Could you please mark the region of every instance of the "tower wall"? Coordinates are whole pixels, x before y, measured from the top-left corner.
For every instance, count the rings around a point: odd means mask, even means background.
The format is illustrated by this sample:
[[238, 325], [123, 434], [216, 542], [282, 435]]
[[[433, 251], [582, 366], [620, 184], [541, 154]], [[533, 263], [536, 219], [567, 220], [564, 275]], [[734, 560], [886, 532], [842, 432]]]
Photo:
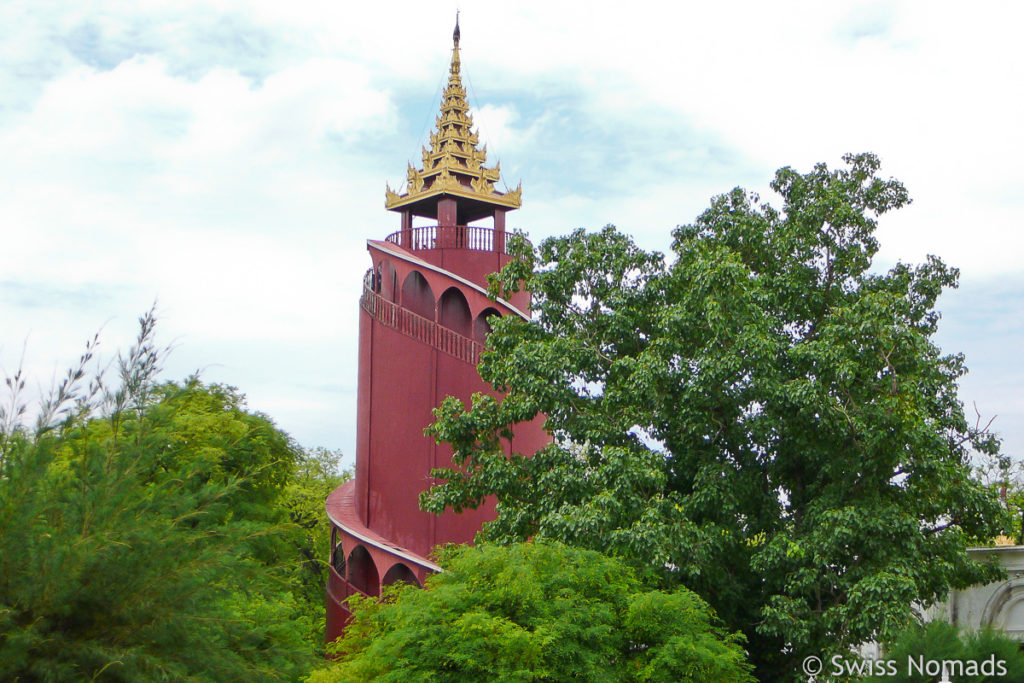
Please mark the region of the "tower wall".
[[[433, 515], [419, 510], [419, 495], [434, 483], [429, 471], [451, 466], [451, 450], [422, 433], [433, 420], [433, 410], [449, 395], [469, 406], [473, 393], [494, 393], [476, 371], [490, 314], [526, 316], [513, 302], [489, 299], [482, 286], [486, 273], [509, 260], [506, 254], [457, 254], [455, 249], [407, 250], [390, 241], [369, 241], [372, 266], [364, 278], [364, 292], [360, 301], [356, 476], [329, 496], [326, 506], [335, 530], [328, 590], [328, 638], [337, 637], [348, 619], [344, 599], [351, 594], [378, 595], [388, 576], [417, 576], [418, 583], [437, 568], [429, 558], [434, 547], [445, 543], [470, 543], [481, 526], [496, 514], [492, 499], [477, 509]], [[549, 441], [539, 419], [517, 427], [509, 449], [529, 455]]]
[[[436, 516], [419, 510], [418, 495], [431, 486], [430, 469], [450, 466], [450, 451], [422, 433], [433, 420], [432, 410], [447, 396], [455, 396], [468, 404], [472, 393], [487, 391], [474, 366], [375, 320], [370, 321], [369, 360], [371, 371], [359, 388], [359, 402], [369, 404], [373, 419], [367, 431], [358, 435], [357, 458], [363, 458], [368, 479], [365, 524], [391, 541], [420, 555], [429, 556], [434, 546], [446, 542], [469, 543], [484, 521], [493, 517], [493, 505], [459, 514], [446, 513], [441, 524]], [[360, 316], [371, 317], [364, 309]]]

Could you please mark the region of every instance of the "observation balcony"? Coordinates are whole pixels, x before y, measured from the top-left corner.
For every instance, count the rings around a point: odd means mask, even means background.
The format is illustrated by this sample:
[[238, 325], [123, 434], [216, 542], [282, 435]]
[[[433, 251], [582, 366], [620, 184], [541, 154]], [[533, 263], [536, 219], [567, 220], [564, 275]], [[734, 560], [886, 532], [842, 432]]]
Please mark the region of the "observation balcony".
[[375, 291], [373, 270], [371, 268], [364, 277], [364, 287], [360, 302], [361, 307], [372, 317], [379, 322], [438, 350], [475, 366], [479, 363], [480, 355], [484, 348], [483, 344], [457, 333], [435, 321], [419, 315], [385, 298]]
[[332, 528], [330, 544], [331, 548], [326, 590], [327, 623], [326, 628], [328, 642], [338, 637], [352, 616], [346, 601], [356, 595], [371, 598], [379, 597], [384, 588], [400, 581], [421, 586], [427, 575], [442, 570], [439, 566], [427, 559], [389, 542], [379, 534], [363, 525], [355, 508], [355, 480], [350, 480], [337, 488], [327, 497], [325, 508]]
[[452, 226], [436, 226], [417, 227], [392, 233], [386, 237], [386, 241], [413, 251], [444, 249], [460, 249], [508, 254], [506, 247], [506, 232], [502, 230], [497, 231], [492, 228], [462, 225]]
[[354, 595], [359, 595], [365, 597], [372, 597], [371, 595], [359, 589], [342, 576], [334, 566], [328, 568], [328, 579], [327, 590], [330, 597], [334, 602], [340, 605], [344, 605], [344, 601], [348, 598]]

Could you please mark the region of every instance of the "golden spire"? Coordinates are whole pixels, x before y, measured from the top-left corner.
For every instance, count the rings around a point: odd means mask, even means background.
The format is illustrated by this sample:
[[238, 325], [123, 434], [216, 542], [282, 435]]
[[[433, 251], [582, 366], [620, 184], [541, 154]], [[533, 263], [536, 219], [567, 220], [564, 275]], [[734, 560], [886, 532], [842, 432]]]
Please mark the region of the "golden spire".
[[430, 136], [430, 148], [422, 149], [422, 167], [418, 169], [409, 163], [407, 175], [407, 192], [400, 196], [388, 186], [386, 190], [386, 209], [402, 209], [427, 198], [444, 194], [461, 197], [512, 209], [521, 207], [521, 185], [514, 190], [502, 193], [494, 189], [494, 184], [500, 180], [500, 163], [491, 168], [486, 167], [486, 145], [480, 150], [478, 134], [472, 130], [473, 123], [462, 82], [459, 44], [461, 35], [457, 16], [453, 37], [453, 47], [448, 83], [442, 97], [440, 114], [435, 121], [435, 129]]

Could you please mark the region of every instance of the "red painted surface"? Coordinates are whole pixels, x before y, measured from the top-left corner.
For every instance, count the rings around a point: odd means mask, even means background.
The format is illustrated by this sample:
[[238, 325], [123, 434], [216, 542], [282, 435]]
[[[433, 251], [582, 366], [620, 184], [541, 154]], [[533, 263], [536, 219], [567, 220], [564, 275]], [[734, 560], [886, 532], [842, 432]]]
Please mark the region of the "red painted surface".
[[[334, 527], [331, 558], [345, 557], [344, 567], [334, 561], [327, 586], [327, 639], [339, 636], [349, 615], [342, 601], [354, 593], [378, 595], [382, 584], [413, 578], [420, 584], [436, 567], [428, 558], [437, 544], [470, 542], [483, 523], [494, 516], [493, 500], [476, 510], [437, 516], [418, 510], [418, 495], [431, 486], [430, 469], [451, 466], [450, 450], [423, 435], [423, 429], [433, 421], [432, 410], [448, 396], [455, 396], [468, 405], [473, 392], [492, 392], [475, 371], [491, 314], [528, 316], [529, 293], [521, 292], [510, 301], [492, 300], [486, 296], [486, 275], [499, 269], [511, 258], [505, 253], [504, 210], [495, 210], [495, 229], [451, 224], [415, 229], [403, 215], [401, 229], [381, 241], [367, 241], [372, 265], [365, 278], [360, 314], [356, 466], [355, 479], [332, 493], [326, 504]], [[538, 420], [518, 428], [511, 447], [517, 452], [530, 454], [549, 441]], [[436, 213], [443, 219], [458, 216], [458, 198], [440, 197]]]

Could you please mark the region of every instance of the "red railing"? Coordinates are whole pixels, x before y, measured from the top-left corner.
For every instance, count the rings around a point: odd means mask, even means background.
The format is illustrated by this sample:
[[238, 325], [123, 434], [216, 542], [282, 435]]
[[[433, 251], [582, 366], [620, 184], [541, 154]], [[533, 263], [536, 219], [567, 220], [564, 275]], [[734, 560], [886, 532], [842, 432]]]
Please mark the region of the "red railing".
[[461, 335], [433, 321], [418, 315], [384, 298], [373, 291], [373, 274], [371, 270], [364, 279], [364, 290], [360, 301], [362, 308], [378, 321], [428, 345], [475, 366], [479, 363], [479, 357], [484, 345]]
[[496, 231], [492, 228], [472, 226], [426, 226], [395, 232], [387, 236], [386, 241], [413, 250], [452, 249], [465, 249], [477, 251], [496, 251], [507, 254], [506, 245], [507, 232]]
[[371, 597], [367, 594], [354, 586], [346, 579], [338, 574], [334, 567], [329, 567], [327, 590], [330, 596], [337, 604], [341, 604], [349, 597], [353, 595], [361, 595], [365, 597]]

